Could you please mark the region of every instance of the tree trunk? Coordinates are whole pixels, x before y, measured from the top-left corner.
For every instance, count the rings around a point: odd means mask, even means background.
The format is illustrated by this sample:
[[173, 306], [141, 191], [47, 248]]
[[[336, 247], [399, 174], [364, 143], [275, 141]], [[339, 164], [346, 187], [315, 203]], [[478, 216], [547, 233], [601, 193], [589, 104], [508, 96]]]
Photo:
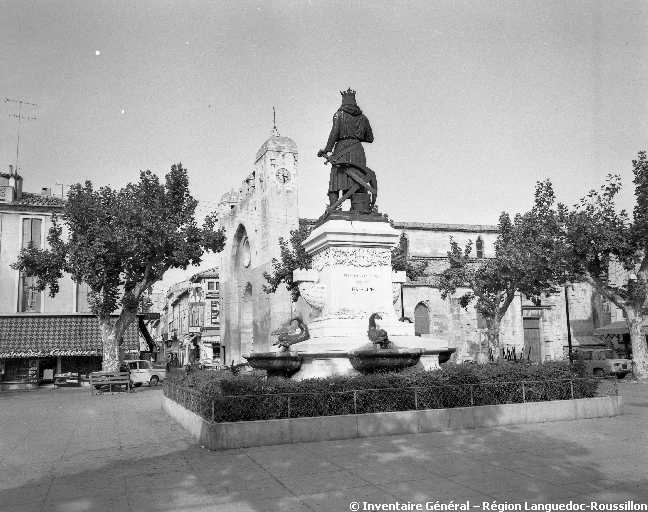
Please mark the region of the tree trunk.
[[501, 320], [495, 318], [491, 319], [487, 319], [487, 330], [486, 332], [488, 347], [486, 347], [486, 353], [485, 355], [487, 358], [492, 355], [492, 359], [495, 360], [499, 359], [500, 355], [500, 332]]
[[120, 363], [119, 352], [119, 340], [117, 339], [115, 327], [108, 316], [108, 318], [99, 318], [103, 349], [103, 354], [102, 371], [107, 372], [111, 372], [118, 371]]
[[117, 322], [113, 323], [109, 316], [105, 317], [99, 317], [100, 328], [102, 337], [103, 351], [103, 356], [102, 371], [118, 371], [120, 364], [119, 349], [121, 341], [126, 330], [136, 319], [136, 312], [122, 310]]
[[629, 308], [626, 310], [627, 322], [631, 340], [633, 364], [633, 372], [635, 377], [642, 379], [648, 378], [648, 349], [645, 335], [643, 331], [643, 315]]

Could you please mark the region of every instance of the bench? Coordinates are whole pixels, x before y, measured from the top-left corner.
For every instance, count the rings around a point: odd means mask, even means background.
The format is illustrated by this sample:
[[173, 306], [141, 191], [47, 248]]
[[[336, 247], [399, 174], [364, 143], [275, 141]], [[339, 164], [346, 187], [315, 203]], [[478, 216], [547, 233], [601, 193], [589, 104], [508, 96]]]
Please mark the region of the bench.
[[112, 394], [114, 387], [118, 392], [122, 386], [125, 386], [126, 392], [130, 392], [130, 385], [129, 372], [122, 372], [119, 371], [115, 372], [93, 372], [89, 374], [91, 394], [100, 393], [107, 391]]

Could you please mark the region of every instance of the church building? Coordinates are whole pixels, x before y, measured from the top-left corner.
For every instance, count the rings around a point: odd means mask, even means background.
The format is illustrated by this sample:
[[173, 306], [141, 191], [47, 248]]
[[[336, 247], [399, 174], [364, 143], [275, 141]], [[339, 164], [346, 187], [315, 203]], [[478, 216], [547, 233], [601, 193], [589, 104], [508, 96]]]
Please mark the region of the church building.
[[[263, 288], [268, 284], [263, 275], [273, 271], [272, 258], [280, 259], [279, 237], [287, 241], [300, 224], [315, 221], [298, 218], [298, 150], [294, 141], [275, 132], [257, 151], [252, 172], [245, 178], [240, 188], [224, 194], [218, 203], [219, 223], [227, 232], [227, 244], [221, 254], [220, 275], [221, 310], [221, 362], [225, 364], [246, 362], [242, 355], [247, 353], [270, 351], [275, 340], [272, 333], [296, 315], [307, 324], [321, 313], [301, 299], [295, 304], [283, 283], [275, 293], [267, 294]], [[481, 347], [486, 343], [486, 323], [470, 305], [466, 310], [459, 305], [458, 298], [467, 290], [457, 290], [455, 296], [442, 299], [438, 284], [438, 275], [446, 266], [451, 237], [462, 246], [472, 240], [475, 258], [494, 257], [497, 226], [400, 222], [394, 220], [392, 226], [406, 235], [408, 258], [426, 262], [426, 274], [416, 281], [394, 286], [394, 308], [397, 315], [414, 323], [417, 335], [445, 340], [456, 351], [452, 357], [454, 361], [476, 360]], [[566, 356], [569, 337], [574, 346], [601, 342], [591, 337], [595, 329], [613, 320], [610, 306], [587, 284], [579, 283], [547, 298], [538, 306], [518, 295], [510, 307], [501, 325], [500, 344], [507, 351], [533, 361], [562, 359]]]

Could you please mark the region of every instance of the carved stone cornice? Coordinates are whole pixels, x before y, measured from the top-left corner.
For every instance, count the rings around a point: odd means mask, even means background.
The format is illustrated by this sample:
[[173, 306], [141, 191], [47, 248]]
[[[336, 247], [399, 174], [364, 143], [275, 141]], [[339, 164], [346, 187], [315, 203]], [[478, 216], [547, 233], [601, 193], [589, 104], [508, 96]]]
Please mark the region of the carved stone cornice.
[[391, 265], [391, 250], [383, 248], [351, 247], [328, 247], [314, 255], [313, 260], [313, 268], [320, 271], [326, 266], [338, 266], [345, 265], [359, 267], [379, 267]]

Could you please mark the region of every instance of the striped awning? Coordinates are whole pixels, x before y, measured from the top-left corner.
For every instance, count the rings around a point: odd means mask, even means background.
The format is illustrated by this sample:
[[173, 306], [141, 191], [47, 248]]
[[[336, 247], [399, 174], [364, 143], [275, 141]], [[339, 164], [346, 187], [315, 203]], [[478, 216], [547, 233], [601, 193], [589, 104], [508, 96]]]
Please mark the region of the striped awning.
[[[98, 319], [92, 315], [16, 315], [14, 316], [0, 316], [0, 358], [44, 357], [51, 356], [74, 356], [101, 355], [103, 351], [101, 336]], [[135, 320], [124, 334], [122, 347], [126, 352], [139, 350], [138, 324]]]

